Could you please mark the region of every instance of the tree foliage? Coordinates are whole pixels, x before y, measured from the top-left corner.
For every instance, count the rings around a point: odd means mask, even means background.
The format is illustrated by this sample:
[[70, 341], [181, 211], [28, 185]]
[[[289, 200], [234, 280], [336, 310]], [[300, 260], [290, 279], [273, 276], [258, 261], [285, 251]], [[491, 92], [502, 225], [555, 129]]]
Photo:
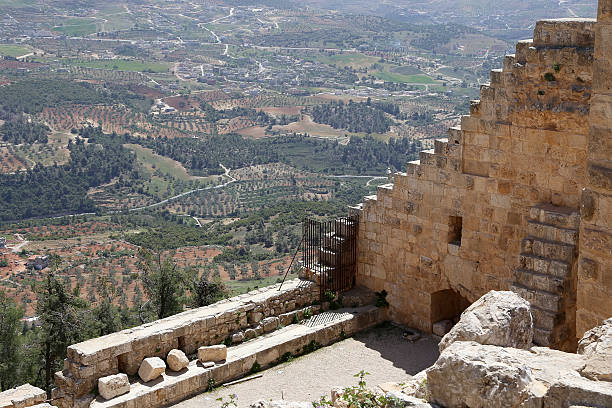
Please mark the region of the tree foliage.
[[4, 291], [0, 291], [0, 390], [3, 391], [11, 388], [19, 383], [19, 378], [16, 374], [21, 363], [20, 354], [20, 341], [19, 336], [22, 324], [20, 320], [23, 316], [23, 311], [17, 306], [13, 300], [7, 297]]
[[367, 103], [355, 103], [351, 101], [345, 105], [341, 100], [337, 103], [333, 103], [313, 106], [310, 111], [314, 121], [318, 123], [328, 124], [335, 129], [346, 129], [351, 132], [356, 133], [385, 133], [389, 131], [391, 122], [385, 115], [385, 111], [376, 107], [368, 105]]
[[142, 248], [138, 253], [139, 260], [139, 264], [142, 269], [142, 280], [145, 291], [150, 303], [155, 319], [162, 319], [182, 311], [187, 300], [186, 295], [186, 289], [188, 288], [189, 276], [188, 271], [178, 267], [172, 260], [171, 257], [163, 258], [160, 253], [153, 253]]

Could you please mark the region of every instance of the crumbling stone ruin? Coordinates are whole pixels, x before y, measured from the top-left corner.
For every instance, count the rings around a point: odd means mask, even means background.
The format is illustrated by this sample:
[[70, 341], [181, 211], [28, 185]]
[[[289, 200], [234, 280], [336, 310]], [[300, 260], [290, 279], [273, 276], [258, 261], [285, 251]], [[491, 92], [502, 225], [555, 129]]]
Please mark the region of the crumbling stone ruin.
[[468, 306], [490, 290], [513, 290], [531, 303], [535, 329], [535, 344], [575, 352], [578, 338], [612, 315], [612, 136], [612, 0], [601, 0], [597, 19], [546, 20], [537, 22], [532, 39], [518, 42], [515, 55], [506, 55], [502, 69], [492, 70], [490, 84], [481, 86], [481, 100], [472, 102], [469, 115], [463, 116], [459, 127], [449, 129], [448, 139], [436, 140], [434, 149], [419, 153], [421, 159], [408, 163], [406, 173], [396, 173], [392, 184], [380, 186], [376, 195], [368, 197], [351, 211], [360, 215], [357, 269], [357, 283], [378, 291], [387, 290], [391, 319], [427, 332], [448, 330]]

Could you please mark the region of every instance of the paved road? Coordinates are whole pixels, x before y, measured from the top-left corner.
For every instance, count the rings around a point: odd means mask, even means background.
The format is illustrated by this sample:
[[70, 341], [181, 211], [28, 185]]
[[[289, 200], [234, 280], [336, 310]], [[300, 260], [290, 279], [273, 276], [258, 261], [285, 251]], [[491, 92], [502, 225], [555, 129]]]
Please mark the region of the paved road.
[[432, 365], [438, 357], [438, 341], [428, 336], [412, 343], [402, 337], [403, 330], [392, 326], [374, 329], [297, 359], [262, 372], [262, 377], [228, 387], [223, 387], [214, 392], [202, 394], [174, 405], [178, 408], [218, 408], [222, 405], [216, 398], [224, 397], [227, 402], [229, 394], [237, 394], [238, 408], [245, 408], [255, 401], [263, 399], [298, 401], [312, 402], [324, 395], [328, 397], [332, 387], [337, 386], [345, 387], [355, 385], [357, 380], [354, 375], [363, 369], [371, 374], [366, 379], [367, 384], [372, 386], [386, 382], [401, 382], [420, 371]]

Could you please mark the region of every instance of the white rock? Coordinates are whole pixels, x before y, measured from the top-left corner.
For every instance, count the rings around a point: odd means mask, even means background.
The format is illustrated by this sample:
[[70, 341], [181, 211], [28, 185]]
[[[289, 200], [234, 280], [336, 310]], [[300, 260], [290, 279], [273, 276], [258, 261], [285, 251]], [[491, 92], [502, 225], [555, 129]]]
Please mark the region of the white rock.
[[581, 371], [582, 375], [593, 380], [612, 382], [612, 318], [606, 320], [603, 324], [588, 331], [578, 343], [578, 353], [584, 355], [586, 359], [585, 366]]
[[483, 296], [463, 312], [459, 321], [443, 338], [439, 344], [440, 353], [455, 341], [474, 341], [481, 344], [527, 349], [531, 346], [533, 338], [533, 322], [529, 303], [514, 292], [506, 291], [491, 291]]
[[586, 332], [578, 344], [578, 354], [590, 355], [596, 353], [602, 353], [612, 351], [612, 318], [608, 318], [601, 326], [598, 326]]
[[189, 365], [189, 361], [187, 357], [183, 351], [177, 349], [173, 349], [168, 353], [166, 361], [170, 370], [175, 371], [180, 371]]
[[242, 332], [238, 332], [238, 333], [233, 334], [231, 339], [233, 344], [238, 344], [244, 341], [245, 337], [245, 336]]
[[143, 360], [139, 368], [138, 373], [139, 377], [145, 382], [148, 382], [153, 380], [165, 373], [166, 365], [162, 359], [158, 357], [151, 357]]
[[212, 346], [203, 346], [198, 349], [198, 360], [203, 363], [207, 362], [211, 362], [223, 361], [227, 359], [227, 347], [224, 345], [214, 345]]
[[427, 386], [431, 396], [431, 401], [448, 408], [461, 408], [467, 406], [474, 408], [482, 407], [495, 408], [517, 407], [529, 398], [529, 384], [534, 380], [530, 369], [503, 348], [490, 349], [473, 342], [455, 342], [445, 349], [435, 364], [427, 370]]
[[121, 395], [128, 393], [130, 390], [130, 385], [127, 374], [122, 373], [118, 374], [100, 378], [98, 380], [98, 389], [99, 393], [104, 399], [108, 400]]
[[434, 366], [427, 369], [427, 389], [430, 400], [448, 408], [462, 407], [483, 408], [519, 407], [528, 408], [554, 408], [572, 406], [612, 406], [612, 383], [603, 381], [593, 381], [579, 374], [585, 365], [586, 356], [558, 351], [543, 347], [534, 347], [529, 350], [483, 345], [473, 342], [455, 342], [445, 349]]

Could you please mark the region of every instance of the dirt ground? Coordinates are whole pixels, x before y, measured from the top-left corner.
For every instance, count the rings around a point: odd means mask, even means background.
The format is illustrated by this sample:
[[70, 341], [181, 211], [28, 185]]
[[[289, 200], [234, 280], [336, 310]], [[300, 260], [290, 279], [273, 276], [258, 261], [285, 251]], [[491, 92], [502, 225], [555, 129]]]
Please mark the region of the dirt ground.
[[239, 408], [248, 407], [257, 400], [284, 400], [313, 402], [323, 396], [328, 396], [332, 387], [339, 386], [343, 387], [356, 385], [357, 381], [354, 375], [363, 370], [371, 374], [365, 377], [367, 384], [372, 386], [386, 382], [401, 382], [433, 364], [438, 356], [438, 340], [429, 336], [424, 336], [413, 343], [404, 338], [402, 329], [390, 325], [386, 325], [362, 333], [289, 362], [271, 368], [262, 372], [263, 377], [198, 395], [175, 405], [180, 408], [220, 408], [222, 403], [216, 400], [222, 396], [226, 402], [230, 394], [236, 394]]

